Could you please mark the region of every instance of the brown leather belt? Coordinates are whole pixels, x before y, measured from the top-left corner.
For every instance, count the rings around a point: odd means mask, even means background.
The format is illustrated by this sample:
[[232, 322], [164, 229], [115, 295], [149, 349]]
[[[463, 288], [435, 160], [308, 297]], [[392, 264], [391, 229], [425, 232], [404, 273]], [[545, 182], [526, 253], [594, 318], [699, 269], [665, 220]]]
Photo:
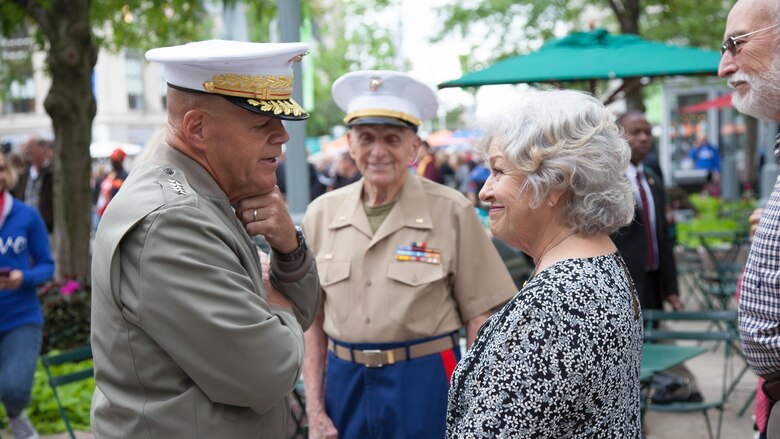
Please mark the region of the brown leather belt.
[[449, 336], [439, 338], [413, 345], [408, 347], [409, 356], [407, 359], [407, 347], [402, 347], [385, 350], [367, 350], [351, 349], [347, 347], [335, 344], [332, 340], [328, 339], [328, 349], [336, 355], [340, 359], [364, 365], [367, 367], [381, 367], [410, 359], [414, 359], [435, 354], [452, 349], [454, 345], [453, 337]]
[[769, 400], [775, 403], [780, 401], [780, 373], [774, 373], [766, 376], [761, 376], [765, 380], [762, 386], [762, 390]]

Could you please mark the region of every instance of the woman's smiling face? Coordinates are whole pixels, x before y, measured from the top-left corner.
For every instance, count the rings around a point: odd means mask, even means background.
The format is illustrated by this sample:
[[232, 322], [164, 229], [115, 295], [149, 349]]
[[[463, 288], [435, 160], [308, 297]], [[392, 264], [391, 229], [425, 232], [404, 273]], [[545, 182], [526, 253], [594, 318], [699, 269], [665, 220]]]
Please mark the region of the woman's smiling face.
[[490, 143], [488, 152], [491, 174], [479, 194], [481, 200], [490, 205], [489, 215], [491, 233], [497, 238], [523, 250], [527, 249], [527, 242], [531, 240], [534, 232], [538, 214], [540, 209], [533, 209], [529, 207], [530, 199], [523, 191], [525, 176], [515, 169], [507, 159], [495, 140]]

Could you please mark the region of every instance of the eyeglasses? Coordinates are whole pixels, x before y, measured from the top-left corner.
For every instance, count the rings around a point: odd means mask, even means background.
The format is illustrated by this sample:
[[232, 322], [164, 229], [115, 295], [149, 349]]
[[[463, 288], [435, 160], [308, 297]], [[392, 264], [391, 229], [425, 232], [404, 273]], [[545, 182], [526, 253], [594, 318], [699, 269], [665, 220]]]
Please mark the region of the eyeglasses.
[[736, 56], [738, 45], [740, 42], [738, 41], [755, 34], [769, 30], [774, 28], [780, 26], [780, 23], [771, 26], [738, 36], [728, 37], [724, 42], [721, 48], [721, 56], [723, 56], [727, 50], [730, 52], [732, 56]]

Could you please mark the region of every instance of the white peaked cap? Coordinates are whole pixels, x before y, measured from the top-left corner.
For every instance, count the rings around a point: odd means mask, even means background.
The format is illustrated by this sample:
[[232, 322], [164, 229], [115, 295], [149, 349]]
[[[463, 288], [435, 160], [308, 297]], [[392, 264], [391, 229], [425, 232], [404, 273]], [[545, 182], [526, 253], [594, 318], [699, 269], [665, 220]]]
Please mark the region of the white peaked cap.
[[217, 94], [248, 110], [273, 117], [292, 120], [306, 119], [309, 115], [292, 99], [293, 81], [292, 63], [300, 61], [307, 52], [309, 46], [305, 43], [258, 43], [223, 40], [208, 40], [181, 45], [151, 49], [146, 52], [146, 60], [163, 64], [166, 82], [172, 87], [181, 90]]
[[349, 126], [364, 124], [384, 124], [417, 127], [424, 121], [435, 117], [438, 107], [436, 92], [429, 86], [405, 73], [395, 71], [367, 70], [347, 73], [335, 81], [332, 90], [334, 101], [347, 114], [343, 121]]

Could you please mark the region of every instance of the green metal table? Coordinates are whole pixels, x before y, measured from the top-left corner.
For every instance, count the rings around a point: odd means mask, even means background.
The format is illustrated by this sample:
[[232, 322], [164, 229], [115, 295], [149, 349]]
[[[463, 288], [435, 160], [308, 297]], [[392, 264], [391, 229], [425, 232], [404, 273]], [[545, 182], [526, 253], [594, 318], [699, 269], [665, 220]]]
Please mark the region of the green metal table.
[[683, 363], [688, 360], [697, 356], [707, 351], [706, 348], [698, 346], [681, 346], [670, 344], [661, 344], [647, 343], [643, 345], [640, 376], [640, 381], [645, 381], [651, 378], [653, 374]]

